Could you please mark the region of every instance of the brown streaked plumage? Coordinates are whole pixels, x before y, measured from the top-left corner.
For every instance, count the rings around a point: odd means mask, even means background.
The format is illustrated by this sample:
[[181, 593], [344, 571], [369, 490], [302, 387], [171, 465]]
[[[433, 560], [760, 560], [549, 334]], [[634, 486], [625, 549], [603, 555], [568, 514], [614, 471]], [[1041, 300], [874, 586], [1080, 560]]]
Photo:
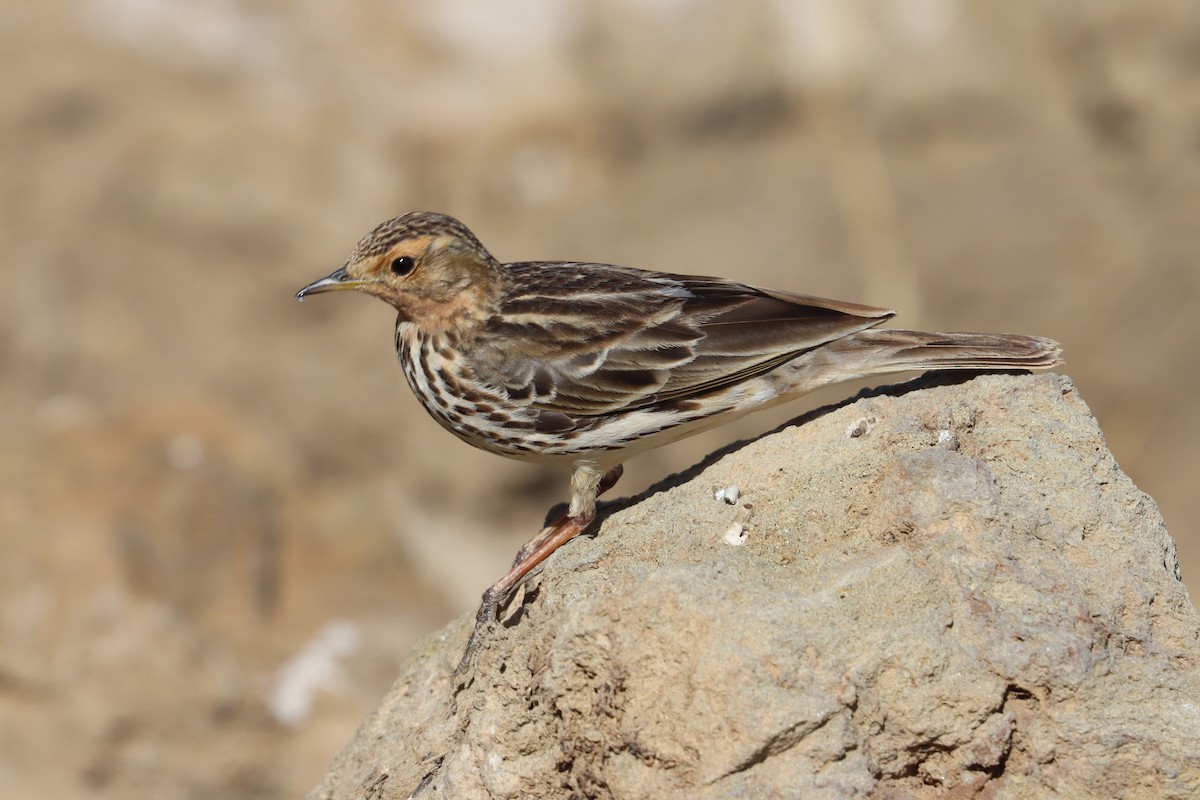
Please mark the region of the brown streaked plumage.
[[517, 459], [564, 464], [572, 468], [570, 509], [520, 550], [511, 570], [484, 594], [477, 624], [459, 670], [469, 665], [480, 630], [493, 619], [499, 602], [543, 559], [593, 521], [597, 497], [620, 477], [621, 463], [632, 455], [761, 408], [781, 403], [826, 384], [875, 374], [909, 370], [1050, 367], [1060, 362], [1059, 345], [1048, 339], [1010, 334], [934, 333], [874, 329], [895, 311], [757, 287], [729, 280], [646, 271], [611, 265], [568, 262], [499, 263], [460, 221], [437, 213], [413, 212], [381, 224], [359, 242], [342, 268], [300, 290], [297, 298], [324, 291], [354, 289], [380, 298], [398, 310], [395, 345], [409, 385], [433, 419], [471, 445]]

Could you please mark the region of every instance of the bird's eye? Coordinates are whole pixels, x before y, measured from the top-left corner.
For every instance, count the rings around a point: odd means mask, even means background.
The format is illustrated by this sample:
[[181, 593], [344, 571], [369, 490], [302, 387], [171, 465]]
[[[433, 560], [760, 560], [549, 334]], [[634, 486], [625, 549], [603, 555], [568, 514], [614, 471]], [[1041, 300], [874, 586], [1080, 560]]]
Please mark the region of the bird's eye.
[[392, 272], [396, 275], [401, 277], [406, 276], [414, 270], [415, 266], [415, 262], [413, 258], [409, 256], [401, 256], [392, 260], [390, 267]]

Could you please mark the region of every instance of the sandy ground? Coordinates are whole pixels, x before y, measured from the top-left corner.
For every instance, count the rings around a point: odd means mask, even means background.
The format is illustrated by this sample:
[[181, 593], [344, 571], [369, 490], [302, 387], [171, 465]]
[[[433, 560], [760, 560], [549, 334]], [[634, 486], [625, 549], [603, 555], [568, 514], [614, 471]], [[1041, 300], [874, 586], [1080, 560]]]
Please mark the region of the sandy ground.
[[[1200, 587], [1199, 499], [1194, 491], [1200, 302], [1200, 7], [1183, 0], [1100, 4], [1019, 2], [967, 8], [944, 0], [779, 3], [522, 1], [491, 12], [466, 2], [304, 4], [227, 0], [184, 8], [158, 0], [55, 0], [0, 8], [0, 203], [0, 399], [8, 421], [0, 463], [0, 795], [49, 797], [293, 797], [307, 789], [389, 684], [398, 660], [416, 638], [467, 608], [565, 492], [565, 475], [479, 453], [449, 437], [416, 406], [393, 359], [390, 310], [364, 297], [291, 298], [297, 287], [336, 268], [357, 238], [378, 221], [414, 208], [460, 216], [501, 259], [572, 258], [716, 275], [901, 309], [903, 327], [1040, 333], [1060, 340], [1083, 399], [1093, 408], [1123, 469], [1160, 503], [1194, 595]], [[717, 447], [854, 392], [842, 386], [632, 462], [617, 493], [633, 493]]]

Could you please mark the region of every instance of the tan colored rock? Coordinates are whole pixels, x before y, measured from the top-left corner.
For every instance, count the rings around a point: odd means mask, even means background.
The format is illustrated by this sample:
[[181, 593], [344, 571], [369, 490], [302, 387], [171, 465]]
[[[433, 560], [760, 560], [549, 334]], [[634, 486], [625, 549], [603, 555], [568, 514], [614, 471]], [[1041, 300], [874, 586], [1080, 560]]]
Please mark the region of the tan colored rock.
[[[597, 536], [578, 539], [554, 555], [511, 624], [488, 635], [474, 683], [452, 701], [448, 675], [465, 641], [466, 619], [425, 641], [410, 657], [392, 691], [335, 761], [313, 798], [509, 798], [1192, 797], [1200, 795], [1200, 620], [1181, 583], [1173, 545], [1154, 504], [1120, 471], [1072, 382], [1062, 377], [991, 375], [956, 384], [864, 397], [729, 452], [605, 518]], [[714, 498], [715, 488], [739, 486], [736, 507]], [[735, 547], [724, 534], [741, 523], [746, 539]]]

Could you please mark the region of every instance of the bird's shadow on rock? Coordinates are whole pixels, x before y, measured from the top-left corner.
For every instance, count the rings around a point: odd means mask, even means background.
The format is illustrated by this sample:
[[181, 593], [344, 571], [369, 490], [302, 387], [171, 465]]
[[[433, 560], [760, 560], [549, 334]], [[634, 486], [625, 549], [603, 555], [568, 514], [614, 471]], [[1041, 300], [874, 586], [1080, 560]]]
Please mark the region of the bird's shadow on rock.
[[[1010, 375], [1030, 375], [1029, 370], [939, 370], [927, 372], [907, 382], [863, 389], [853, 396], [838, 402], [811, 410], [753, 438], [739, 440], [714, 451], [692, 466], [682, 471], [668, 476], [636, 495], [616, 499], [600, 504], [596, 519], [585, 534], [593, 537], [605, 519], [618, 512], [635, 505], [655, 495], [688, 483], [723, 458], [759, 440], [788, 428], [802, 426], [833, 412], [864, 399], [881, 396], [900, 397], [910, 393], [940, 386], [961, 385], [981, 375], [1003, 374]], [[560, 513], [564, 503], [552, 509], [551, 516]]]

